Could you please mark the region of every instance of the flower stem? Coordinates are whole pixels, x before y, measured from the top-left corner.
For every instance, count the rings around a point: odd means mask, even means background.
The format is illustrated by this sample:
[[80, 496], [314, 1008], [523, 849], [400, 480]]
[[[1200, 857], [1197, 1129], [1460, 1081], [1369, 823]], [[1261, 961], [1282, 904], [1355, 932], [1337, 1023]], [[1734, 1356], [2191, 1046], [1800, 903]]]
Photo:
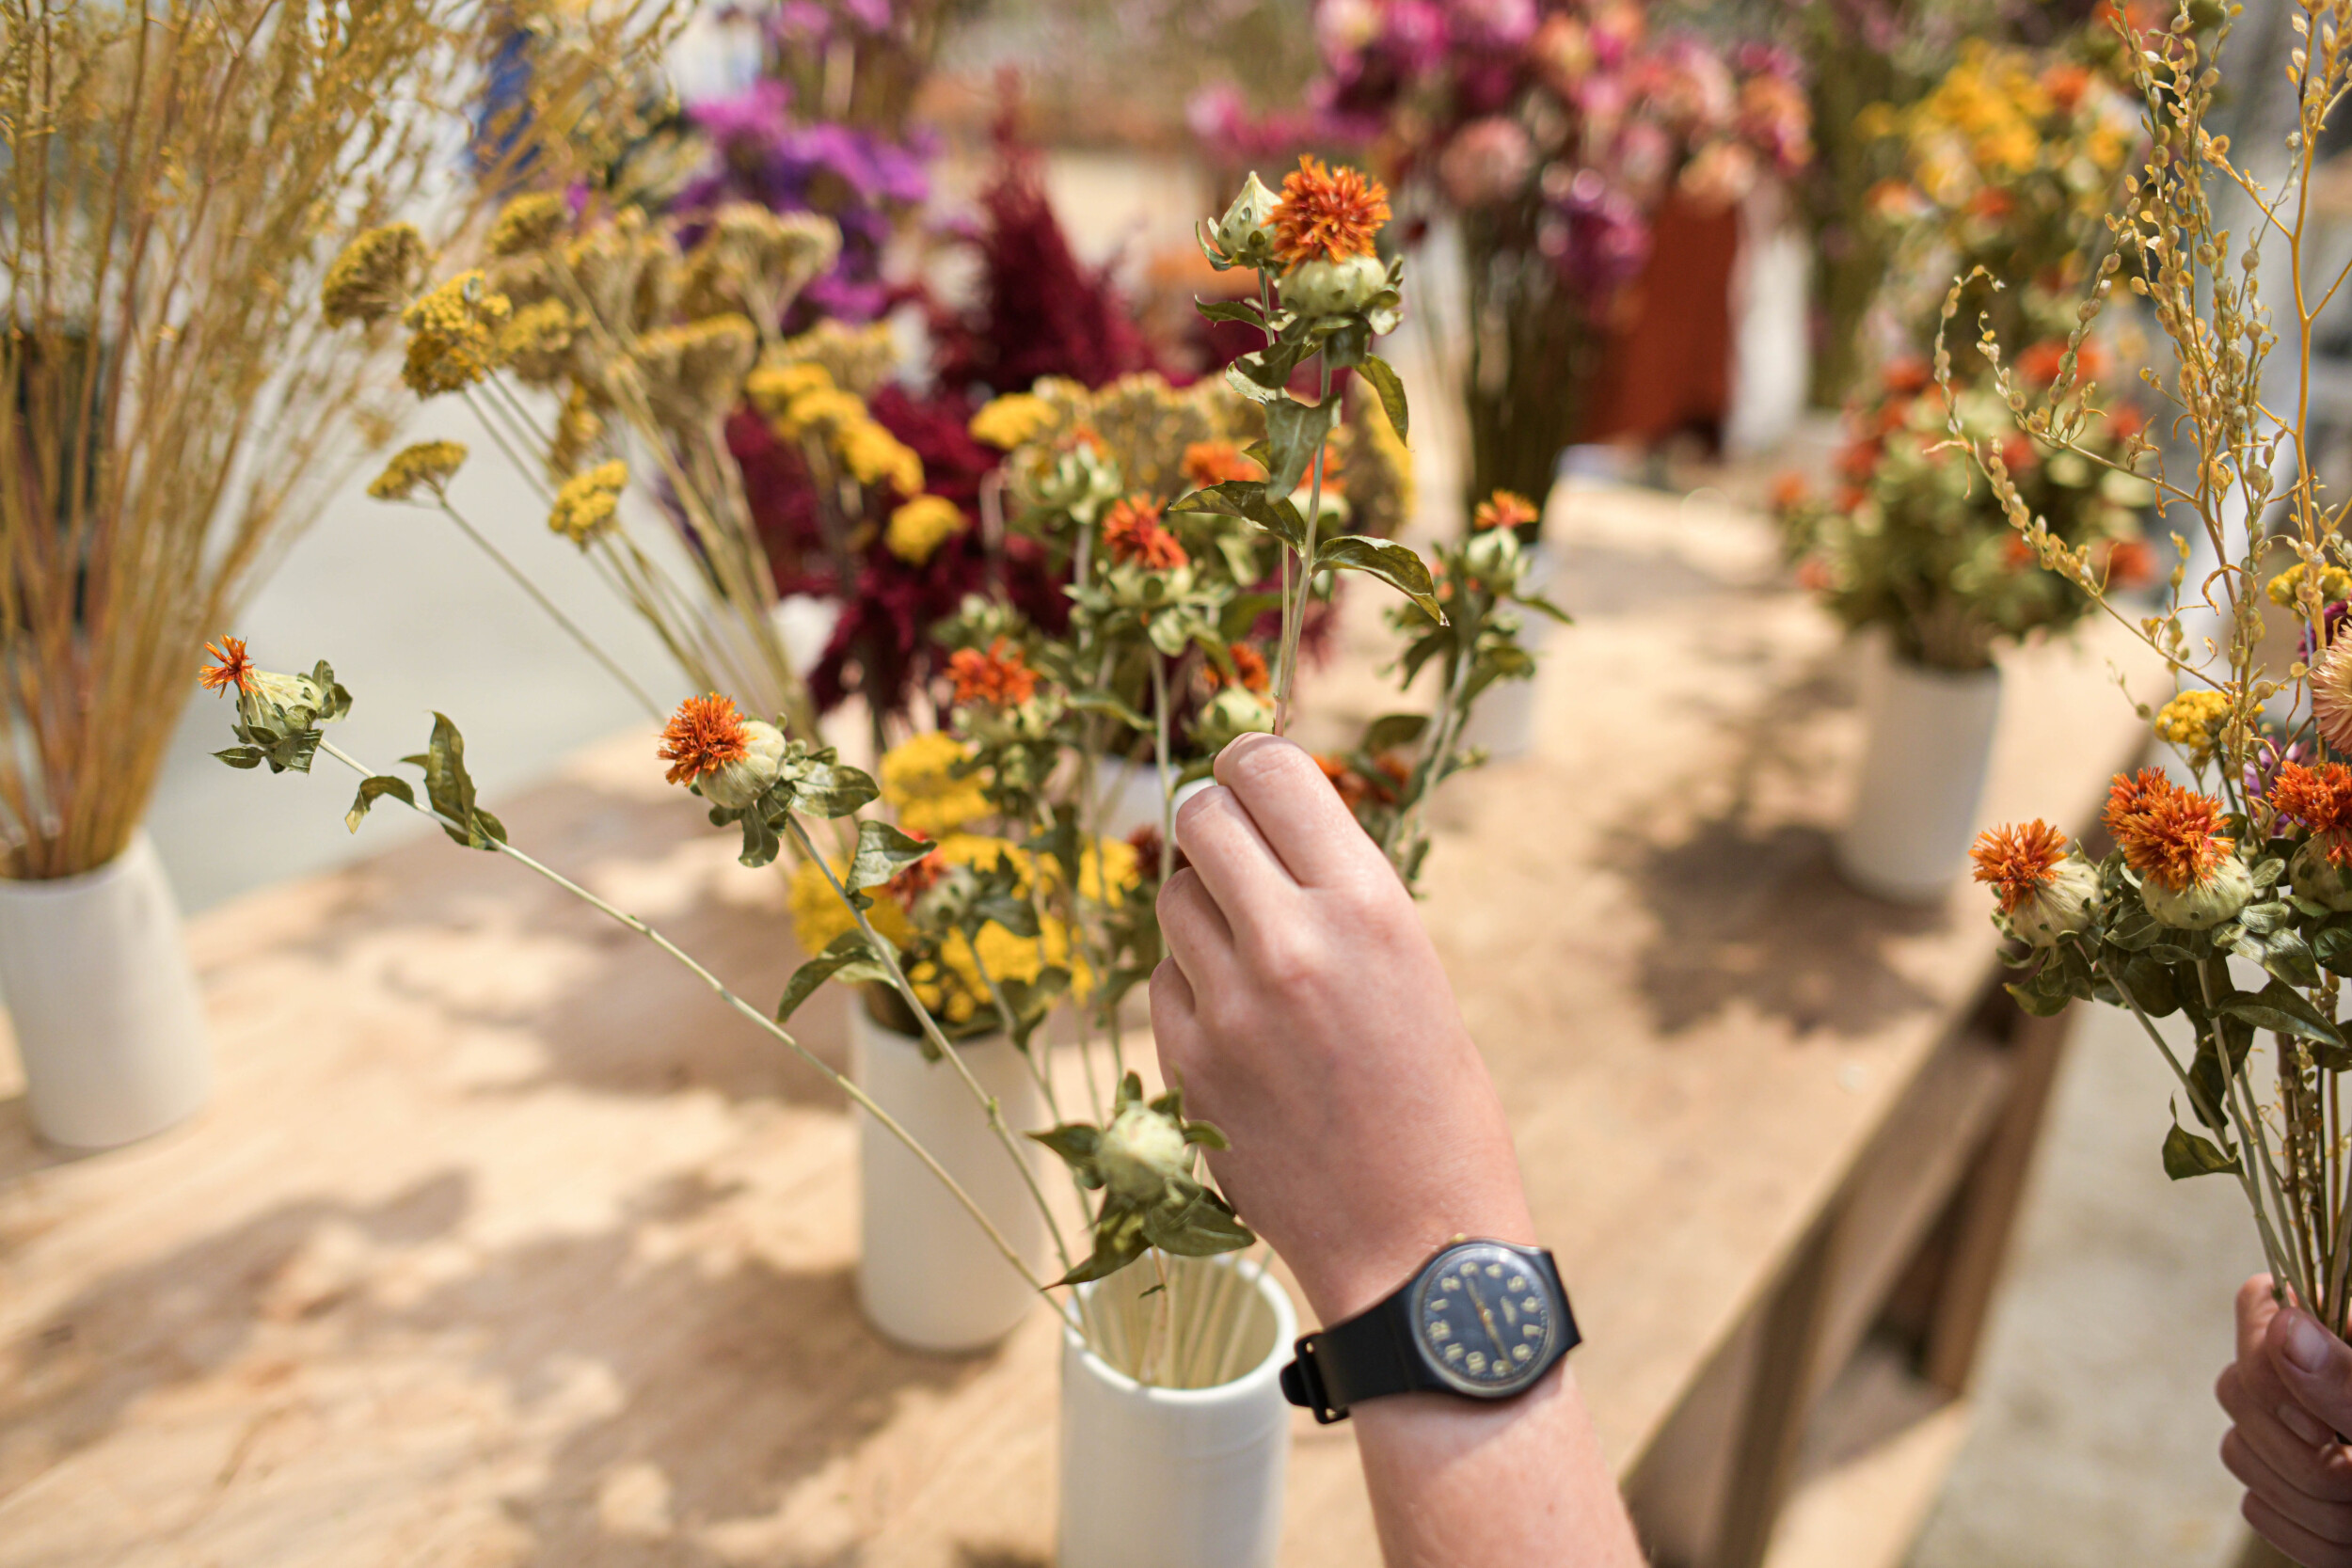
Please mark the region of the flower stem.
[[532, 579], [442, 496], [437, 496], [438, 509], [451, 518], [470, 541], [493, 560], [556, 625], [575, 641], [596, 663], [622, 684], [658, 723], [666, 717], [663, 710], [623, 667], [592, 640]]
[[[1286, 735], [1304, 618], [1313, 584], [1313, 565], [1324, 477], [1326, 442], [1319, 440], [1311, 464], [1310, 504], [1304, 523], [1303, 547], [1299, 553], [1299, 577], [1295, 603], [1286, 582], [1284, 597], [1285, 615], [1276, 706], [1275, 734]], [[1331, 396], [1332, 371], [1327, 355], [1319, 356], [1318, 408], [1327, 404]]]

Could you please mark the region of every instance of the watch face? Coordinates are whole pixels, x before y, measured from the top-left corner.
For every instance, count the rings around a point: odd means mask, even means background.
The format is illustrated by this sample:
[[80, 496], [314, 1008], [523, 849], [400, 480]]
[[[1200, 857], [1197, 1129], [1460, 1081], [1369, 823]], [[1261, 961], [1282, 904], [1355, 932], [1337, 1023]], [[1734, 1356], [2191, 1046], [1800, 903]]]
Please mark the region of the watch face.
[[1518, 1254], [1498, 1243], [1471, 1242], [1446, 1252], [1421, 1276], [1412, 1302], [1415, 1327], [1425, 1357], [1442, 1379], [1463, 1393], [1489, 1398], [1516, 1393], [1541, 1374], [1558, 1332], [1558, 1306], [1549, 1282]]

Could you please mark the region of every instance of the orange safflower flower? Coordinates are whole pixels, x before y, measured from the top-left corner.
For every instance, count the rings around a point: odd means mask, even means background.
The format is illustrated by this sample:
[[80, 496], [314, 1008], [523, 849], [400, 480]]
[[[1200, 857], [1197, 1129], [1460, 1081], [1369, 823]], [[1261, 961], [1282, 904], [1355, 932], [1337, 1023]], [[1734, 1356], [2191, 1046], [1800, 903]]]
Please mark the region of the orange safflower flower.
[[255, 667], [246, 651], [246, 642], [243, 640], [224, 635], [219, 645], [206, 644], [205, 652], [218, 662], [199, 671], [199, 682], [202, 689], [224, 694], [232, 688], [241, 692], [247, 690]]
[[1027, 701], [1034, 691], [1039, 675], [1026, 665], [1017, 646], [999, 637], [985, 653], [976, 649], [958, 649], [949, 657], [947, 669], [957, 704], [982, 702], [999, 707], [1015, 707]]
[[1804, 476], [1797, 471], [1787, 471], [1778, 475], [1773, 482], [1771, 492], [1771, 503], [1775, 510], [1786, 511], [1803, 504], [1809, 498], [1810, 486]]
[[[1229, 645], [1229, 655], [1234, 666], [1238, 684], [1248, 690], [1263, 694], [1269, 689], [1270, 680], [1268, 667], [1264, 658], [1257, 650], [1245, 643], [1235, 642]], [[1212, 664], [1205, 668], [1210, 689], [1216, 690], [1230, 683], [1221, 671]]]
[[1989, 831], [1979, 836], [1970, 853], [1975, 866], [1974, 879], [1995, 888], [2002, 913], [2013, 913], [2026, 899], [2050, 887], [2066, 854], [2065, 833], [2038, 818], [2028, 825], [2012, 825]]
[[2352, 767], [2332, 761], [2316, 769], [2293, 762], [2282, 767], [2269, 792], [2269, 800], [2280, 813], [2301, 820], [2324, 847], [2330, 864], [2342, 869], [2352, 865]]
[[1221, 483], [1256, 481], [1264, 477], [1263, 468], [1241, 451], [1235, 444], [1226, 441], [1201, 441], [1188, 444], [1184, 454], [1183, 470], [1188, 483], [1197, 488], [1205, 488]]
[[1336, 261], [1375, 253], [1375, 237], [1391, 216], [1385, 186], [1349, 166], [1330, 169], [1311, 154], [1301, 156], [1298, 168], [1285, 177], [1281, 199], [1273, 212], [1276, 254], [1288, 266], [1317, 259]]
[[1371, 784], [1343, 758], [1335, 754], [1325, 753], [1315, 755], [1314, 760], [1345, 806], [1353, 812], [1371, 796]]
[[1472, 521], [1473, 530], [1480, 531], [1500, 528], [1515, 528], [1536, 521], [1540, 515], [1534, 504], [1524, 496], [1502, 489], [1498, 489], [1475, 507]]
[[1931, 380], [1930, 367], [1925, 359], [1916, 356], [1900, 356], [1889, 362], [1883, 372], [1883, 382], [1888, 391], [1900, 394], [1915, 394], [1925, 390]]
[[1178, 539], [1160, 523], [1161, 509], [1147, 497], [1139, 495], [1120, 499], [1111, 508], [1103, 524], [1105, 547], [1116, 563], [1136, 562], [1151, 570], [1166, 570], [1185, 565], [1189, 558]]
[[[901, 907], [911, 909], [915, 902], [946, 875], [946, 869], [934, 851], [901, 867], [885, 885], [886, 891]], [[914, 831], [909, 836], [924, 842], [930, 842], [931, 834]]]
[[685, 698], [663, 730], [657, 758], [674, 764], [666, 772], [666, 782], [675, 784], [691, 783], [703, 775], [716, 772], [726, 764], [748, 755], [748, 736], [741, 716], [729, 697], [714, 694]]
[[2203, 885], [2234, 847], [2234, 840], [2220, 832], [2227, 815], [2225, 806], [2216, 799], [2174, 784], [2158, 768], [2142, 768], [2134, 777], [2116, 776], [2103, 819], [2133, 870], [2177, 894]]

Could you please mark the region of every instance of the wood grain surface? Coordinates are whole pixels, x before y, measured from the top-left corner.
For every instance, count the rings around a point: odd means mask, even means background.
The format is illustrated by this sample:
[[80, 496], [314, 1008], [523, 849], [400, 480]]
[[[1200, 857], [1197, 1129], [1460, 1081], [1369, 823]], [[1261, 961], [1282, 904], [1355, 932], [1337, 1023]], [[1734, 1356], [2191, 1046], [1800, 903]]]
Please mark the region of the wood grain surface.
[[[1041, 1310], [995, 1354], [944, 1360], [894, 1352], [865, 1329], [852, 1303], [853, 1128], [842, 1101], [638, 939], [500, 861], [434, 837], [336, 874], [266, 889], [191, 924], [220, 1062], [216, 1101], [197, 1122], [134, 1149], [65, 1160], [33, 1142], [18, 1101], [0, 1102], [0, 1564], [56, 1565], [908, 1564], [910, 1568], [1015, 1568], [1051, 1560], [1056, 1331]], [[1938, 911], [1895, 911], [1843, 889], [1826, 854], [1859, 746], [1856, 650], [1781, 580], [1763, 523], [1708, 499], [1581, 490], [1552, 518], [1561, 596], [1581, 624], [1552, 640], [1536, 756], [1457, 780], [1441, 801], [1425, 911], [1510, 1107], [1543, 1234], [1562, 1258], [1589, 1341], [1574, 1362], [1613, 1457], [1629, 1468], [1785, 1259], [1993, 968], [1995, 939], [1973, 888]], [[756, 1002], [773, 998], [795, 964], [777, 877], [742, 870], [693, 802], [664, 787], [644, 736], [587, 752], [553, 784], [498, 805], [517, 843], [663, 928]], [[2097, 634], [2012, 659], [1986, 814], [2088, 822], [2106, 776], [2140, 736], [2107, 672], [2121, 641]], [[1348, 1430], [1301, 1421], [1289, 1501], [1286, 1564], [1366, 1564], [1377, 1559]], [[1377, 709], [1360, 669], [1318, 683], [1318, 725]], [[1376, 586], [1351, 589], [1349, 664], [1375, 646]], [[802, 1015], [819, 1052], [844, 1059], [837, 998]]]

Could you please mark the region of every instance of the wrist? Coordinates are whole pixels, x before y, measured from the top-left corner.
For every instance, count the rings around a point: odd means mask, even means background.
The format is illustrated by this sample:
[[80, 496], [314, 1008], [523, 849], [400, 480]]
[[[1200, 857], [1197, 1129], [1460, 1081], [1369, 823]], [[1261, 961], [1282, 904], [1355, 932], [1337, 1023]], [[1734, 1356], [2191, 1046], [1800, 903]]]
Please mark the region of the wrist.
[[1402, 1288], [1438, 1252], [1460, 1237], [1489, 1239], [1527, 1245], [1537, 1245], [1533, 1223], [1523, 1198], [1514, 1188], [1479, 1201], [1435, 1205], [1409, 1222], [1385, 1227], [1375, 1235], [1358, 1237], [1305, 1262], [1290, 1259], [1294, 1273], [1322, 1325], [1329, 1326], [1360, 1315]]

